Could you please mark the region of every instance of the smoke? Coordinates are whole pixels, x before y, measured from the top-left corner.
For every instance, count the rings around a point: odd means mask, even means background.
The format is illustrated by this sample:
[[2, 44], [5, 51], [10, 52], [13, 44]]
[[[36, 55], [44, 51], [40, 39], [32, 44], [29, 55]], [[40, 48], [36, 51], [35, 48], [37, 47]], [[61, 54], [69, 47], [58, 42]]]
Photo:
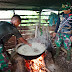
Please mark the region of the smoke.
[[43, 26], [42, 31], [42, 36], [41, 33], [40, 29], [36, 27], [36, 29], [37, 29], [35, 34], [36, 34], [35, 38], [29, 39], [28, 42], [30, 43], [37, 42], [38, 43], [45, 44], [46, 48], [48, 51], [52, 51], [53, 47], [50, 36], [47, 26], [45, 29]]

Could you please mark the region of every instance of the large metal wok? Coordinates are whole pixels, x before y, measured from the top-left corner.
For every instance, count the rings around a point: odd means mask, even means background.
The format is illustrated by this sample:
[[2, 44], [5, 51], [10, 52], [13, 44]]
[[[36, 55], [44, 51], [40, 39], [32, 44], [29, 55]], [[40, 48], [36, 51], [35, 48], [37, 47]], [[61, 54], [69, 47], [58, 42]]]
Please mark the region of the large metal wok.
[[18, 49], [22, 47], [21, 46], [25, 45], [22, 43], [20, 45], [19, 43], [16, 47], [16, 51], [18, 54], [19, 55], [27, 60], [30, 60], [35, 59], [39, 57], [45, 52], [46, 48], [42, 50], [40, 48], [41, 52], [37, 54], [28, 55], [26, 54], [22, 54], [18, 52]]

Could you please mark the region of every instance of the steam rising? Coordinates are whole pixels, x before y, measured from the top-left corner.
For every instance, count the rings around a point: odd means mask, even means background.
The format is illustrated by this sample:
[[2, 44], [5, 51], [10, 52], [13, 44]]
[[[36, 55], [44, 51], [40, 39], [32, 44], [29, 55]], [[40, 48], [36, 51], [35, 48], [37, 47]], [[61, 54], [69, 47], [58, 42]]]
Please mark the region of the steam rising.
[[[44, 44], [46, 46], [46, 50], [48, 48], [49, 50], [54, 47], [51, 46], [53, 46], [51, 40], [48, 28], [46, 26], [45, 29], [43, 25], [42, 30], [41, 32], [39, 27], [38, 29], [38, 26], [36, 26], [35, 34], [35, 38], [33, 38], [27, 41], [30, 43], [34, 43], [35, 42]], [[42, 31], [42, 36], [41, 34]]]

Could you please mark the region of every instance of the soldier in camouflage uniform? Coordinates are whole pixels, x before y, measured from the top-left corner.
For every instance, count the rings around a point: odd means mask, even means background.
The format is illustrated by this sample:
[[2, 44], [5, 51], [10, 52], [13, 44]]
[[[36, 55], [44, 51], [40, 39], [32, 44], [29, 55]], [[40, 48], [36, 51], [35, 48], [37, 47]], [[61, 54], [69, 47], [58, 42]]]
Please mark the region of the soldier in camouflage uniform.
[[5, 42], [6, 42], [13, 36], [11, 35], [15, 35], [17, 39], [20, 39], [24, 44], [28, 44], [30, 46], [32, 45], [30, 44], [24, 39], [23, 38], [21, 34], [19, 32], [16, 27], [19, 27], [17, 26], [21, 23], [21, 19], [19, 15], [14, 15], [11, 20], [10, 22], [2, 21], [0, 21], [0, 70], [2, 70], [4, 72], [11, 72], [11, 69], [9, 68], [11, 68], [9, 64], [9, 59], [5, 51], [3, 51]]
[[[66, 60], [69, 61], [71, 60], [71, 48], [72, 36], [72, 32], [71, 34], [72, 30], [72, 17], [71, 6], [68, 2], [67, 4], [62, 4], [62, 8], [63, 12], [60, 14], [59, 15], [57, 25], [55, 31], [55, 33], [53, 33], [53, 37], [57, 36], [56, 37], [55, 42], [57, 47], [56, 50], [56, 55], [54, 57], [56, 58], [59, 54], [61, 44], [63, 44], [64, 47], [67, 51], [67, 56]], [[62, 21], [60, 19], [60, 15], [62, 15], [63, 16]]]

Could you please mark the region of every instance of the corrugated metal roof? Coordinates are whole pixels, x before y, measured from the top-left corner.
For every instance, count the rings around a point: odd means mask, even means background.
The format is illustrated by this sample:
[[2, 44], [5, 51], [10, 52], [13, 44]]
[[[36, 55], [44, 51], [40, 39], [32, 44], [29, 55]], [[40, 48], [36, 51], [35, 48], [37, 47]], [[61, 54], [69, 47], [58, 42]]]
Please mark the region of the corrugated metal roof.
[[49, 9], [47, 8], [52, 9], [58, 10], [61, 6], [62, 3], [68, 2], [72, 3], [72, 1], [70, 0], [0, 0], [0, 9], [32, 9], [36, 10], [45, 9]]

